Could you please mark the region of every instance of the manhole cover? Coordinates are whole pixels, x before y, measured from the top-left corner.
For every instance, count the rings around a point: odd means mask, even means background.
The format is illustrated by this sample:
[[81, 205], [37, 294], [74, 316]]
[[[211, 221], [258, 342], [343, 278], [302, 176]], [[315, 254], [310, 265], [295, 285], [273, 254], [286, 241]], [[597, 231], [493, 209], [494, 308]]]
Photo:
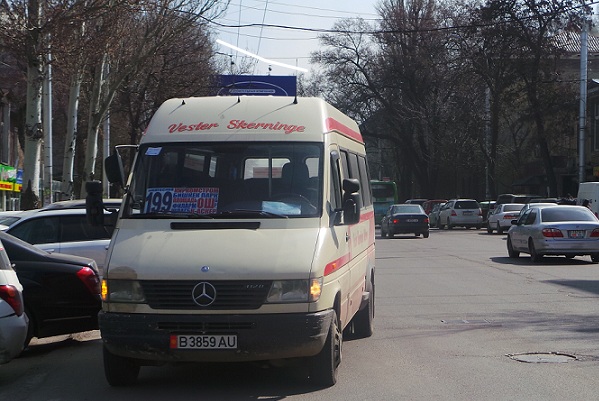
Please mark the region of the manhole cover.
[[522, 362], [533, 363], [564, 363], [572, 361], [577, 359], [575, 356], [563, 353], [555, 352], [533, 352], [529, 353], [509, 354], [507, 356], [514, 360]]

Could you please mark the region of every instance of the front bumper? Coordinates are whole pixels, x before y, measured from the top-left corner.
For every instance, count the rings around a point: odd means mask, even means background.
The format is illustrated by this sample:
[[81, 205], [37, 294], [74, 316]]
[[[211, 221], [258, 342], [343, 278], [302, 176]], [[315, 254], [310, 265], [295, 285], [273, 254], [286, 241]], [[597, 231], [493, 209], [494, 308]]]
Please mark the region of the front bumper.
[[[111, 353], [122, 356], [142, 360], [168, 362], [190, 362], [203, 361], [216, 362], [239, 361], [253, 361], [277, 359], [312, 356], [320, 352], [326, 339], [333, 314], [331, 309], [319, 312], [300, 314], [211, 315], [163, 315], [112, 313], [99, 312], [99, 324], [104, 344]], [[237, 335], [238, 348], [234, 350], [205, 350], [173, 349], [169, 347], [171, 334], [183, 334], [204, 335], [216, 334]]]

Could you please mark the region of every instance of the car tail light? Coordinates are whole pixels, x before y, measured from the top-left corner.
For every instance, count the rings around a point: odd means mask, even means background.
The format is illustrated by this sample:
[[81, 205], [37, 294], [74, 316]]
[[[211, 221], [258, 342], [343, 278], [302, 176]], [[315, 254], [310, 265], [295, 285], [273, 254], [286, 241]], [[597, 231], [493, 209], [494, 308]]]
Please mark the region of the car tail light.
[[452, 210], [451, 212], [451, 216], [457, 216], [457, 212], [456, 214], [455, 210]]
[[398, 224], [399, 222], [399, 220], [397, 219], [393, 219], [393, 224]]
[[21, 294], [18, 289], [14, 286], [10, 285], [0, 285], [0, 297], [5, 301], [12, 307], [15, 312], [16, 316], [21, 316], [24, 311], [24, 307]]
[[542, 233], [544, 237], [556, 238], [557, 237], [563, 237], [561, 230], [554, 228], [546, 228], [542, 230]]
[[93, 294], [100, 294], [100, 282], [99, 278], [95, 272], [90, 267], [84, 267], [77, 272], [78, 278], [82, 281], [88, 290]]
[[590, 236], [591, 237], [599, 237], [599, 228], [594, 229], [591, 233]]
[[503, 219], [510, 220], [516, 219], [519, 216], [515, 214], [505, 214], [503, 218]]
[[428, 217], [427, 216], [424, 220], [424, 222], [428, 224], [429, 222], [430, 224], [430, 221]]

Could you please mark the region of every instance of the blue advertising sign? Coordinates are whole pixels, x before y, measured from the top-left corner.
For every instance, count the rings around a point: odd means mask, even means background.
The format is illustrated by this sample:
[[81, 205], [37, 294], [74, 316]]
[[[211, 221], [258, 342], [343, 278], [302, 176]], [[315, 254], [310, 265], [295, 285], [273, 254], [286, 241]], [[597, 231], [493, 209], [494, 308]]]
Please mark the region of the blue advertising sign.
[[225, 96], [249, 95], [260, 96], [295, 96], [297, 89], [297, 81], [295, 76], [276, 76], [230, 75], [218, 75], [216, 78], [216, 95]]

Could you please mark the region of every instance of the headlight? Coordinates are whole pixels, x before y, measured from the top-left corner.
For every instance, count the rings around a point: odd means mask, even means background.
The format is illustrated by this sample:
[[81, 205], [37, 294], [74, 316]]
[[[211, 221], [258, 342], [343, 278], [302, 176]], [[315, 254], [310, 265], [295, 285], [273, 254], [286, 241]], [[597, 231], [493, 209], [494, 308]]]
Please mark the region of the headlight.
[[267, 298], [267, 303], [287, 303], [310, 302], [314, 302], [319, 299], [322, 289], [323, 277], [306, 280], [289, 280], [275, 281], [273, 282]]
[[101, 293], [103, 301], [108, 302], [137, 303], [141, 303], [145, 301], [145, 299], [142, 288], [139, 282], [134, 280], [108, 280], [104, 279], [102, 282]]

